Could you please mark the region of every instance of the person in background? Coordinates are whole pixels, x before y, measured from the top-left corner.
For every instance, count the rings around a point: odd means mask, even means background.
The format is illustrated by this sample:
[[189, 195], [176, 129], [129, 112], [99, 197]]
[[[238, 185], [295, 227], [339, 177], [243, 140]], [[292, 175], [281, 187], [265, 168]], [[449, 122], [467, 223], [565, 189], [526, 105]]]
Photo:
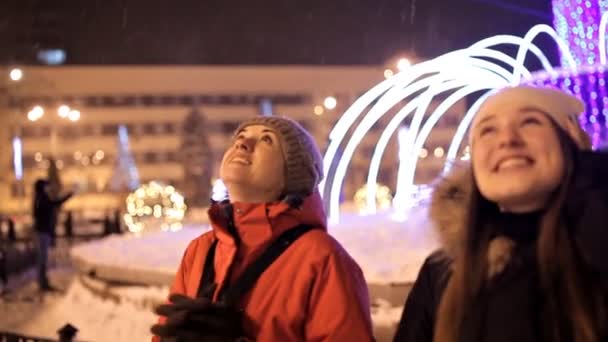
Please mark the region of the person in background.
[[122, 223], [122, 217], [120, 211], [120, 209], [115, 209], [114, 212], [114, 230], [116, 234], [122, 234], [123, 232]]
[[518, 341], [600, 342], [608, 340], [608, 228], [608, 155], [591, 151], [589, 139], [578, 124], [578, 115], [584, 111], [584, 104], [575, 97], [554, 89], [520, 86], [502, 89], [482, 103], [470, 129], [471, 163], [456, 167], [439, 182], [432, 196], [430, 213], [443, 239], [443, 247], [426, 260], [407, 299], [403, 314], [394, 341], [437, 342]]
[[113, 234], [114, 232], [114, 226], [112, 221], [110, 217], [110, 215], [108, 211], [106, 211], [105, 215], [104, 213], [103, 226], [103, 236], [107, 236]]
[[52, 199], [47, 192], [48, 181], [44, 179], [38, 179], [34, 185], [34, 195], [32, 212], [34, 229], [36, 233], [36, 239], [38, 251], [37, 256], [38, 282], [40, 290], [45, 291], [51, 291], [55, 289], [49, 283], [47, 272], [49, 247], [51, 247], [58, 209], [62, 204], [72, 196], [72, 192], [56, 199]]
[[7, 227], [7, 238], [9, 242], [16, 242], [17, 239], [15, 226], [15, 222], [13, 218], [9, 216], [6, 217]]
[[212, 204], [208, 212], [212, 230], [193, 240], [187, 248], [171, 289], [170, 303], [158, 307], [156, 312], [165, 317], [151, 329], [156, 339], [175, 338], [181, 341], [232, 341], [241, 340], [274, 341], [373, 341], [368, 290], [361, 269], [337, 241], [327, 233], [326, 217], [317, 187], [323, 175], [321, 154], [309, 133], [296, 122], [286, 118], [272, 116], [254, 118], [241, 124], [223, 158], [220, 169], [220, 177], [228, 191], [229, 200]]
[[8, 232], [5, 234], [4, 232], [5, 220], [4, 216], [0, 214], [0, 295], [3, 295], [6, 289], [8, 282], [7, 257], [6, 245], [8, 244]]
[[73, 239], [74, 234], [73, 229], [73, 214], [71, 210], [66, 212], [66, 216], [64, 222], [64, 230], [65, 236], [69, 245], [71, 246]]

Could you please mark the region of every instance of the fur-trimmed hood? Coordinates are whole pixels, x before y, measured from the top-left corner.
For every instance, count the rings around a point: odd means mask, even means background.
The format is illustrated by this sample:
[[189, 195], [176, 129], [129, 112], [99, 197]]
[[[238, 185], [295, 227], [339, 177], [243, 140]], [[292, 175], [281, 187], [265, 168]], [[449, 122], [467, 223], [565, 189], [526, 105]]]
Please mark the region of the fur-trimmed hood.
[[[466, 162], [454, 163], [451, 169], [435, 182], [431, 198], [429, 214], [442, 246], [443, 250], [453, 261], [461, 257], [466, 247], [468, 230], [466, 226], [471, 198], [473, 175], [470, 163]], [[488, 278], [501, 272], [508, 263], [515, 245], [514, 241], [504, 236], [499, 236], [492, 240], [488, 248]]]

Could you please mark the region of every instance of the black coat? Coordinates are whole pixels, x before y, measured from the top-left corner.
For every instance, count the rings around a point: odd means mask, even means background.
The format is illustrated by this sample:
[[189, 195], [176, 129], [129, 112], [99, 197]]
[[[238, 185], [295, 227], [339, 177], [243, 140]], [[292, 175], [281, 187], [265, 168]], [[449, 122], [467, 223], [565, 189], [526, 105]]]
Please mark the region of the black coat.
[[38, 232], [53, 234], [57, 220], [57, 211], [62, 204], [72, 196], [72, 193], [58, 199], [51, 199], [45, 191], [40, 191], [36, 193], [34, 201], [33, 210], [34, 229]]
[[[469, 308], [463, 322], [460, 341], [473, 342], [481, 341], [504, 342], [510, 341], [527, 342], [548, 340], [547, 333], [554, 327], [549, 326], [541, 311], [543, 306], [536, 256], [536, 248], [535, 239], [517, 245], [508, 265], [504, 271], [490, 281]], [[575, 172], [575, 180], [570, 190], [564, 214], [573, 237], [576, 241], [584, 262], [598, 279], [600, 288], [608, 295], [608, 154], [582, 152], [578, 160]], [[434, 253], [426, 259], [407, 299], [401, 320], [398, 326], [394, 341], [405, 342], [432, 342], [438, 306], [450, 276], [451, 259], [445, 252], [440, 251]], [[569, 330], [561, 328], [566, 341], [572, 341]]]
[[436, 251], [426, 259], [412, 288], [408, 296], [400, 322], [397, 329], [394, 341], [413, 342], [432, 342], [436, 314], [440, 302], [441, 296], [447, 284], [449, 278], [451, 259], [442, 251]]

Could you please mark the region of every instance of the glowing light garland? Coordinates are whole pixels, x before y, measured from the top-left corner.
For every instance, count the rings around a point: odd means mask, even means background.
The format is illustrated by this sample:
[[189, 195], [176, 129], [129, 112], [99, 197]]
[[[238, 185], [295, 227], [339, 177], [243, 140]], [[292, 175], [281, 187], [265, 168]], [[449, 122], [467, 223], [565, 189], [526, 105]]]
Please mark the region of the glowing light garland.
[[[478, 107], [492, 92], [503, 87], [523, 83], [557, 86], [578, 96], [591, 104], [589, 116], [581, 115], [581, 123], [590, 130], [598, 132], [607, 124], [605, 118], [608, 113], [608, 100], [604, 77], [590, 75], [584, 80], [579, 76], [588, 73], [604, 73], [604, 66], [581, 65], [581, 49], [571, 50], [561, 31], [557, 32], [547, 25], [536, 25], [523, 37], [501, 35], [488, 38], [474, 44], [468, 48], [448, 53], [431, 60], [416, 64], [378, 84], [354, 102], [337, 122], [330, 134], [330, 141], [324, 159], [326, 179], [320, 184], [320, 189], [329, 202], [329, 223], [334, 224], [339, 221], [340, 192], [350, 162], [356, 149], [368, 132], [379, 120], [403, 101], [409, 100], [390, 120], [381, 134], [372, 155], [367, 180], [365, 213], [375, 213], [377, 203], [377, 181], [381, 160], [390, 139], [408, 118], [412, 115], [407, 131], [400, 138], [399, 167], [393, 209], [402, 211], [417, 197], [414, 177], [419, 154], [432, 130], [443, 115], [455, 104], [470, 94], [486, 91], [469, 109], [458, 126], [447, 152], [444, 171], [448, 171], [452, 161], [456, 159], [469, 126]], [[540, 48], [532, 42], [543, 33], [552, 38], [558, 46], [565, 69], [554, 68]], [[605, 29], [608, 24], [608, 15], [604, 14], [589, 39], [595, 39], [599, 61], [606, 63]], [[523, 64], [528, 54], [535, 56], [542, 65], [541, 71], [533, 73]], [[514, 45], [519, 47], [514, 58], [495, 48], [502, 45]], [[439, 94], [448, 94], [428, 117], [429, 108]], [[340, 158], [336, 158], [338, 151], [345, 142]], [[596, 134], [593, 142], [598, 143], [601, 138]], [[347, 132], [354, 128], [349, 138], [346, 142]], [[599, 107], [604, 108], [600, 116]]]
[[602, 25], [603, 14], [608, 10], [608, 2], [604, 0], [553, 0], [552, 4], [554, 19], [554, 26], [561, 40], [569, 45], [576, 61], [577, 65], [595, 65], [598, 61], [598, 53], [600, 63], [606, 63], [601, 58], [601, 49], [605, 49], [605, 41], [603, 36], [606, 27]]
[[161, 230], [179, 231], [182, 227], [182, 222], [187, 208], [184, 202], [184, 197], [171, 186], [167, 186], [155, 181], [142, 185], [130, 194], [126, 198], [127, 212], [124, 217], [125, 222], [129, 230], [134, 233], [139, 233], [148, 228], [150, 223], [157, 225], [159, 222]]

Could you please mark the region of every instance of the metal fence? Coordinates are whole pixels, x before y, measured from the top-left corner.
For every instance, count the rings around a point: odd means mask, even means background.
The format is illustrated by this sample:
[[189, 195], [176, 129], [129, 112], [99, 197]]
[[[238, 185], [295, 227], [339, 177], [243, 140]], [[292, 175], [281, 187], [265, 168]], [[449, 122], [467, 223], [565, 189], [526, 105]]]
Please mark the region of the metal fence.
[[4, 332], [0, 331], [0, 342], [55, 342], [60, 340], [53, 340], [44, 338], [22, 335], [8, 332]]

